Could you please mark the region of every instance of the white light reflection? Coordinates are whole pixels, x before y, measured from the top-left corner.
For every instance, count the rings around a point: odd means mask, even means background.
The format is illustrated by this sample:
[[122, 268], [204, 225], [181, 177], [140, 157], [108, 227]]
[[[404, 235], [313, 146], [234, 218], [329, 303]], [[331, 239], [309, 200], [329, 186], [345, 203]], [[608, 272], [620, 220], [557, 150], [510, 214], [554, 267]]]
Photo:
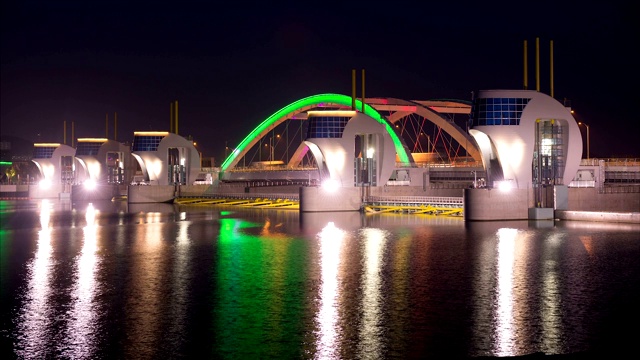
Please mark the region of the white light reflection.
[[553, 354], [562, 352], [562, 329], [561, 292], [559, 270], [559, 254], [562, 234], [556, 233], [551, 233], [545, 244], [545, 258], [543, 267], [542, 296], [541, 312], [543, 331], [542, 347], [545, 353], [551, 353]]
[[43, 199], [40, 206], [40, 219], [41, 229], [44, 230], [49, 230], [49, 226], [51, 214], [52, 205], [49, 201], [48, 199]]
[[97, 291], [96, 275], [98, 263], [97, 253], [97, 232], [96, 217], [97, 211], [91, 203], [87, 207], [85, 215], [86, 225], [83, 229], [84, 238], [83, 247], [77, 261], [76, 283], [71, 293], [72, 305], [67, 330], [66, 342], [63, 353], [64, 357], [77, 359], [94, 357], [97, 334], [95, 326], [98, 316], [94, 302]]
[[382, 285], [381, 272], [381, 267], [384, 250], [386, 243], [386, 237], [383, 230], [372, 228], [362, 230], [363, 239], [365, 243], [365, 270], [363, 282], [363, 294], [362, 305], [363, 317], [359, 335], [360, 339], [358, 347], [358, 358], [381, 358], [382, 336], [380, 320], [382, 316], [381, 283]]
[[330, 358], [339, 358], [338, 350], [336, 345], [338, 336], [336, 327], [339, 319], [339, 315], [337, 311], [338, 285], [338, 272], [340, 264], [340, 256], [342, 244], [345, 237], [345, 232], [335, 226], [333, 222], [329, 222], [318, 235], [320, 240], [321, 272], [320, 307], [315, 321], [319, 324], [319, 334], [317, 346], [317, 358], [325, 359]]
[[[190, 239], [188, 230], [191, 223], [188, 221], [177, 221], [178, 229], [175, 250], [174, 249], [175, 262], [172, 274], [172, 295], [169, 300], [171, 305], [169, 307], [171, 314], [170, 318], [172, 319], [167, 334], [184, 334], [188, 330], [186, 324], [187, 324], [186, 315], [189, 302], [189, 283], [190, 263], [189, 259]], [[176, 352], [180, 351], [179, 336], [166, 336], [166, 341], [169, 349]]]
[[509, 356], [514, 355], [515, 345], [515, 329], [513, 309], [513, 280], [514, 259], [515, 245], [517, 234], [517, 229], [505, 228], [500, 228], [497, 233], [498, 238], [497, 265], [497, 299], [495, 337], [496, 336], [495, 352], [497, 356]]
[[46, 333], [53, 320], [52, 314], [54, 309], [50, 308], [49, 297], [51, 292], [50, 275], [53, 265], [52, 254], [50, 220], [52, 206], [47, 199], [43, 199], [40, 206], [40, 217], [41, 229], [38, 233], [37, 248], [34, 258], [27, 266], [28, 272], [25, 299], [25, 305], [20, 316], [21, 320], [18, 327], [19, 350], [15, 351], [19, 357], [45, 358], [50, 350], [50, 335]]
[[167, 225], [162, 222], [161, 213], [146, 213], [145, 223], [136, 227], [136, 233], [131, 250], [134, 254], [130, 271], [130, 281], [126, 283], [128, 295], [126, 301], [127, 317], [124, 326], [127, 330], [127, 338], [123, 345], [125, 353], [135, 354], [140, 358], [151, 358], [156, 349], [145, 344], [155, 343], [160, 333], [161, 321], [166, 314], [161, 311], [166, 299], [161, 297], [164, 277], [167, 273], [166, 264], [162, 262], [164, 237], [162, 229]]

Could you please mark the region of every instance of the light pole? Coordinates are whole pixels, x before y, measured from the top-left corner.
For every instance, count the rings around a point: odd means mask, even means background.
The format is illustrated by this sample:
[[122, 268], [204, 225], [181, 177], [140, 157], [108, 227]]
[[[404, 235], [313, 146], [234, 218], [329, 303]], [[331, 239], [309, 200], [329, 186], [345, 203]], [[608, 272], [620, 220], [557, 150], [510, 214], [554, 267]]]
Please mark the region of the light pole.
[[580, 122], [578, 122], [578, 125], [583, 125], [586, 127], [587, 143], [587, 159], [590, 159], [590, 142], [589, 127], [586, 123]]
[[270, 161], [272, 165], [273, 163], [274, 156], [273, 141], [273, 137], [271, 137], [270, 140]]
[[[272, 163], [273, 165], [273, 161], [275, 160], [275, 150], [274, 146], [277, 145], [277, 141], [274, 145], [274, 136], [270, 137], [270, 160]], [[276, 134], [275, 138], [276, 137], [279, 141], [280, 135], [281, 134]]]

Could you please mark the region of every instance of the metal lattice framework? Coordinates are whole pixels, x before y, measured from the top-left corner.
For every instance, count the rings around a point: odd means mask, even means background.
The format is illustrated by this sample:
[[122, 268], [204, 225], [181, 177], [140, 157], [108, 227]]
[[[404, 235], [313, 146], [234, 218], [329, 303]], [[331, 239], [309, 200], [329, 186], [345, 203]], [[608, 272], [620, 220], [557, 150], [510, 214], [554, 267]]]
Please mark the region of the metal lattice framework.
[[[444, 100], [412, 101], [390, 98], [374, 98], [365, 100], [382, 114], [394, 126], [413, 153], [433, 153], [441, 162], [454, 162], [457, 158], [470, 157], [476, 161], [481, 161], [481, 156], [475, 141], [467, 132], [466, 127], [471, 107], [470, 103], [457, 100]], [[453, 120], [456, 114], [462, 114], [465, 130]]]

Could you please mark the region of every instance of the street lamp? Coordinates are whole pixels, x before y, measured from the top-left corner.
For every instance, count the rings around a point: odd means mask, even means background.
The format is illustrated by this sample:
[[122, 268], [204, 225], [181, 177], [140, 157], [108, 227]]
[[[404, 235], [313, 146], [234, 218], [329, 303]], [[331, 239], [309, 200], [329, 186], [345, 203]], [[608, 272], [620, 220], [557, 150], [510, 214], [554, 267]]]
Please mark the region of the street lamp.
[[590, 157], [590, 153], [589, 148], [590, 150], [590, 142], [589, 127], [586, 123], [580, 122], [578, 122], [578, 125], [583, 125], [586, 127], [587, 143], [587, 159], [591, 158]]
[[273, 164], [274, 156], [273, 139], [273, 137], [271, 137], [270, 140], [270, 160], [271, 164]]
[[[270, 137], [270, 160], [272, 163], [275, 159], [275, 145], [277, 145], [277, 141], [274, 145], [274, 136]], [[275, 138], [276, 137], [279, 141], [280, 135], [281, 134], [276, 134]]]

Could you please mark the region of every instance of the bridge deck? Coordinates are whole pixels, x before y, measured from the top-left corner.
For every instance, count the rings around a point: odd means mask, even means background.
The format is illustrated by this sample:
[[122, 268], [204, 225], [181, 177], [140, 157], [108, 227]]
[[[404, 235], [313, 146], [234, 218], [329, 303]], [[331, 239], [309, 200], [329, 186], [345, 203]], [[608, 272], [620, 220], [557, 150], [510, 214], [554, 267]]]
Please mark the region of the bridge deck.
[[402, 213], [419, 214], [428, 214], [448, 216], [463, 216], [463, 197], [430, 197], [408, 196], [386, 197], [370, 196], [364, 205], [365, 212], [370, 213], [398, 212]]
[[183, 197], [174, 199], [174, 203], [179, 205], [198, 206], [225, 205], [252, 208], [266, 208], [299, 209], [298, 194], [218, 194], [214, 195], [193, 197]]
[[[459, 197], [430, 197], [408, 196], [389, 197], [371, 196], [363, 205], [363, 210], [367, 213], [373, 214], [390, 212], [416, 214], [429, 214], [447, 216], [463, 216], [463, 199]], [[173, 202], [180, 205], [197, 206], [225, 205], [252, 208], [274, 208], [299, 210], [299, 200], [297, 194], [213, 194], [205, 196], [176, 198]]]

